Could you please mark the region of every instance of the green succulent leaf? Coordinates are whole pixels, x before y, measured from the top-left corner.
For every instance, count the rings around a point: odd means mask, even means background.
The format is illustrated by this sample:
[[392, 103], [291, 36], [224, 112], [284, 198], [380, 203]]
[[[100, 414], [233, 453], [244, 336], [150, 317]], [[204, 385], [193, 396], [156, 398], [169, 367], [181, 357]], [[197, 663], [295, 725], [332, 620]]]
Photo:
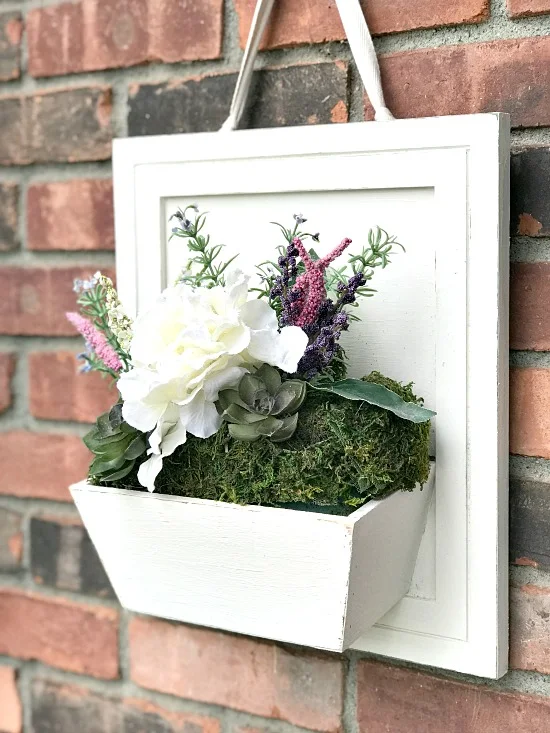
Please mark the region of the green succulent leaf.
[[279, 372], [273, 367], [267, 364], [264, 364], [256, 371], [255, 376], [261, 379], [268, 391], [273, 396], [275, 396], [281, 386], [282, 381]]
[[96, 446], [93, 452], [104, 460], [110, 460], [120, 456], [123, 456], [131, 443], [133, 439], [131, 435], [123, 435], [123, 439], [117, 441], [113, 441], [100, 446]]
[[284, 418], [283, 423], [280, 429], [270, 437], [273, 442], [282, 442], [287, 440], [292, 437], [297, 427], [298, 421], [298, 413], [296, 412], [295, 414]]
[[271, 412], [272, 415], [280, 415], [284, 413], [294, 413], [300, 408], [305, 398], [307, 388], [306, 383], [300, 380], [288, 380], [282, 384], [275, 397], [275, 401], [273, 409]]
[[110, 421], [110, 413], [105, 413], [96, 419], [96, 425], [101, 437], [109, 437], [114, 435], [119, 432], [119, 426], [113, 426]]
[[315, 389], [336, 394], [347, 399], [362, 401], [386, 409], [399, 417], [414, 423], [421, 423], [429, 420], [437, 414], [413, 402], [406, 402], [398, 395], [382, 385], [355, 379], [347, 379], [325, 384], [310, 385]]
[[231, 404], [236, 404], [242, 407], [245, 407], [245, 405], [240, 398], [239, 392], [235, 389], [228, 389], [220, 392], [219, 394], [218, 401], [222, 409], [222, 410], [226, 410]]
[[251, 407], [254, 403], [257, 393], [266, 389], [264, 384], [260, 378], [255, 375], [249, 374], [245, 374], [241, 379], [238, 389], [239, 396], [246, 406]]
[[230, 404], [223, 414], [223, 417], [229, 422], [237, 424], [252, 424], [265, 419], [265, 415], [251, 412], [236, 404]]
[[256, 431], [260, 434], [268, 437], [272, 437], [278, 431], [283, 427], [283, 421], [278, 419], [275, 417], [267, 417], [261, 421], [254, 424], [253, 426]]
[[123, 455], [106, 461], [102, 456], [97, 456], [92, 462], [89, 471], [90, 475], [99, 475], [121, 469], [125, 462]]
[[257, 431], [255, 425], [240, 425], [230, 423], [228, 429], [230, 434], [234, 439], [247, 442], [253, 442], [257, 440], [261, 437]]
[[109, 423], [113, 429], [120, 428], [123, 422], [122, 409], [122, 403], [116, 403], [111, 409], [108, 414]]
[[124, 459], [132, 461], [136, 459], [146, 451], [147, 447], [147, 443], [142, 435], [137, 435], [130, 443], [124, 453]]
[[135, 462], [134, 460], [128, 462], [120, 469], [116, 471], [104, 474], [101, 474], [101, 479], [104, 481], [117, 481], [122, 479], [126, 477], [132, 470], [134, 468]]

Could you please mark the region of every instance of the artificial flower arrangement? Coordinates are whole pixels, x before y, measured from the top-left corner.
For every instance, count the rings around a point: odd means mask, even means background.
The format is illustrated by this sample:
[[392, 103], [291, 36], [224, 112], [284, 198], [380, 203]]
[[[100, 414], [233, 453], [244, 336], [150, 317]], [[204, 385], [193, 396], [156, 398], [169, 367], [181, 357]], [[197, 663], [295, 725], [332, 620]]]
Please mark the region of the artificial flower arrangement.
[[[414, 394], [411, 385], [402, 385], [375, 372], [359, 380], [347, 378], [347, 359], [339, 337], [353, 325], [358, 298], [373, 295], [369, 285], [376, 268], [387, 266], [397, 241], [380, 228], [369, 232], [361, 252], [349, 255], [351, 240], [345, 237], [328, 255], [317, 255], [321, 235], [302, 231], [307, 219], [296, 214], [291, 228], [278, 225], [285, 240], [273, 262], [260, 262], [255, 284], [235, 266], [234, 259], [223, 261], [223, 245], [213, 244], [204, 232], [208, 218], [193, 205], [175, 213], [172, 236], [184, 239], [191, 258], [176, 282], [161, 294], [155, 304], [132, 321], [125, 313], [111, 281], [99, 272], [88, 281], [75, 281], [80, 312], [67, 315], [86, 340], [83, 371], [98, 370], [116, 381], [119, 397], [112, 409], [99, 417], [84, 441], [94, 455], [87, 480], [92, 484], [238, 503], [313, 509], [339, 514], [349, 514], [370, 500], [423, 484], [429, 476], [429, 420], [433, 415]], [[338, 267], [335, 260], [347, 254], [347, 263]]]

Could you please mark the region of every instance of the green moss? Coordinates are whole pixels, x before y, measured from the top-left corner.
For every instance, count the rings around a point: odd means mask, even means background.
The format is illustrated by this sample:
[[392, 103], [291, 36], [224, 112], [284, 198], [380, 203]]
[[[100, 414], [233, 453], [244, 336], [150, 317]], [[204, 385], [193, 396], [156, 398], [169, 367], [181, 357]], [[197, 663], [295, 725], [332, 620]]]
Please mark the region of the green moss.
[[[372, 498], [379, 498], [397, 490], [412, 490], [418, 482], [426, 482], [429, 471], [429, 423], [414, 424], [374, 406], [345, 399], [310, 389], [299, 414], [298, 428], [290, 440], [277, 444], [265, 438], [251, 444], [230, 439], [226, 426], [206, 441], [192, 437], [171, 456], [164, 460], [163, 469], [156, 482], [156, 490], [161, 493], [196, 497], [243, 504], [307, 504], [343, 512], [350, 511]], [[418, 401], [409, 385], [403, 386], [375, 372], [364, 379], [386, 386], [399, 394], [407, 401]], [[135, 472], [117, 484], [120, 488], [140, 488]]]

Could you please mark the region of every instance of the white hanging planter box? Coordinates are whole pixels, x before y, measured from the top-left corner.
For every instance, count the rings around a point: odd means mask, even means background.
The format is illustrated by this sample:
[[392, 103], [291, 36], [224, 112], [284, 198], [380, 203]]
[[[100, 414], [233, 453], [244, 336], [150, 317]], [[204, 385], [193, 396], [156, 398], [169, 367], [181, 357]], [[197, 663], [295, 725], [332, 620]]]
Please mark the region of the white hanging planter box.
[[72, 495], [120, 602], [127, 610], [248, 635], [340, 652], [349, 647], [406, 594], [409, 588], [433, 490], [435, 468], [432, 464], [430, 476], [422, 491], [397, 492], [379, 501], [372, 501], [347, 517], [287, 509], [239, 505], [96, 486], [83, 481], [71, 487]]

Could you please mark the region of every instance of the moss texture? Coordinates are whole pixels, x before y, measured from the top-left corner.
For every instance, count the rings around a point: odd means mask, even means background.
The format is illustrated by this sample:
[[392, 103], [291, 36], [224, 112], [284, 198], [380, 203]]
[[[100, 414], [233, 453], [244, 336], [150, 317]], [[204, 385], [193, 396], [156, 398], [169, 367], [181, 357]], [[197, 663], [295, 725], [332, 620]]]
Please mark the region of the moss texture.
[[[347, 513], [373, 498], [379, 498], [398, 490], [412, 490], [416, 484], [427, 481], [429, 470], [429, 423], [413, 424], [377, 407], [309, 389], [307, 398], [300, 410], [297, 430], [290, 440], [277, 444], [263, 438], [253, 444], [232, 440], [225, 425], [215, 435], [205, 441], [192, 437], [170, 457], [164, 460], [163, 469], [156, 482], [156, 491], [160, 493], [195, 497], [244, 504], [279, 505], [283, 504], [306, 505], [319, 510], [328, 509], [336, 513]], [[410, 385], [404, 386], [377, 373], [373, 373], [364, 380], [383, 384], [399, 394], [407, 401], [418, 401]], [[135, 472], [117, 484], [121, 488], [144, 489], [138, 484]]]

